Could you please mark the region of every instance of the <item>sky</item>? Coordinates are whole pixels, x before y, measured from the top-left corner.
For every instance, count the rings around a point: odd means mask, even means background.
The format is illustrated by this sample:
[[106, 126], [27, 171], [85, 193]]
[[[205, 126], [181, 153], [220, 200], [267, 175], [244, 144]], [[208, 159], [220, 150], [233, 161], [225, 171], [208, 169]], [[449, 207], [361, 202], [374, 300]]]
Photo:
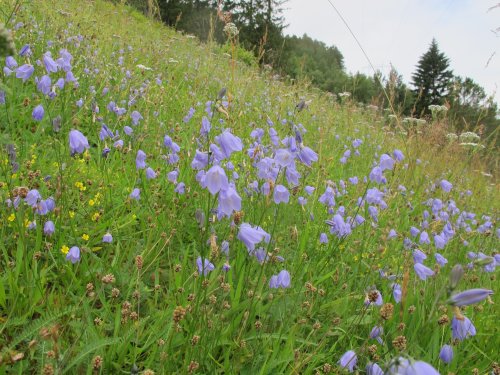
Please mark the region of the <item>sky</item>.
[[428, 50], [432, 38], [436, 38], [439, 48], [450, 60], [450, 66], [456, 75], [469, 77], [484, 87], [487, 94], [495, 94], [496, 103], [500, 103], [500, 31], [497, 35], [492, 31], [500, 27], [500, 7], [488, 10], [499, 3], [499, 0], [331, 0], [290, 0], [283, 6], [286, 8], [283, 14], [288, 25], [284, 32], [290, 35], [306, 35], [323, 42], [329, 46], [335, 45], [343, 54], [346, 71], [353, 73], [359, 72], [373, 75], [373, 70], [346, 26], [330, 3], [331, 2], [343, 17], [367, 54], [376, 69], [387, 75], [392, 65], [402, 75], [405, 82], [409, 82], [420, 57]]

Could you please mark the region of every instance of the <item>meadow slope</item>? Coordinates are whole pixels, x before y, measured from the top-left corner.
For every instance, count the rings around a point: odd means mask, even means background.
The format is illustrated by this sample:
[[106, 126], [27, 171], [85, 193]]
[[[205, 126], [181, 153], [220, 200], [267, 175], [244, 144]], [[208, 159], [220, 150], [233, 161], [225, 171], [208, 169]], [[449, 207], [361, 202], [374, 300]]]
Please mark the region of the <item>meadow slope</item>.
[[491, 156], [474, 133], [451, 139], [445, 113], [424, 124], [398, 122], [384, 111], [314, 90], [305, 82], [287, 82], [268, 71], [248, 66], [212, 45], [178, 33], [126, 6], [103, 1], [49, 0], [22, 1], [0, 0], [3, 19], [13, 33], [17, 54], [5, 59], [0, 87], [0, 236], [0, 373], [142, 373], [308, 374], [345, 372], [442, 374], [499, 373], [498, 282], [498, 186], [485, 161]]

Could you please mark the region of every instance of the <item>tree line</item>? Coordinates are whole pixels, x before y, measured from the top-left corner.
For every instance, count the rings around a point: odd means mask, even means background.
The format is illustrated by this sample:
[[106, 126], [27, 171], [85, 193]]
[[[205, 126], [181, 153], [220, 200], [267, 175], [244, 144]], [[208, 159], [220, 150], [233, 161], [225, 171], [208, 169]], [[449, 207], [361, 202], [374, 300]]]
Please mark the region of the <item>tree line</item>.
[[[224, 28], [229, 22], [237, 28], [239, 46], [253, 53], [257, 62], [262, 65], [271, 65], [275, 71], [295, 79], [306, 78], [314, 85], [323, 90], [334, 93], [349, 92], [352, 100], [395, 110], [397, 114], [406, 117], [425, 118], [431, 116], [432, 106], [446, 106], [448, 117], [453, 123], [457, 131], [474, 130], [481, 132], [488, 136], [496, 136], [495, 131], [500, 123], [497, 104], [492, 97], [487, 95], [483, 87], [469, 77], [455, 76], [450, 68], [450, 60], [439, 49], [437, 41], [433, 39], [427, 51], [422, 55], [417, 63], [410, 85], [406, 84], [401, 76], [394, 67], [385, 75], [381, 72], [377, 72], [371, 76], [362, 73], [348, 74], [345, 69], [343, 55], [338, 48], [313, 39], [306, 35], [300, 36], [289, 36], [284, 34], [285, 23], [283, 12], [286, 0], [157, 0], [160, 17], [168, 25], [198, 37], [203, 41], [210, 39], [222, 44], [229, 43]], [[145, 0], [132, 0], [140, 3]]]

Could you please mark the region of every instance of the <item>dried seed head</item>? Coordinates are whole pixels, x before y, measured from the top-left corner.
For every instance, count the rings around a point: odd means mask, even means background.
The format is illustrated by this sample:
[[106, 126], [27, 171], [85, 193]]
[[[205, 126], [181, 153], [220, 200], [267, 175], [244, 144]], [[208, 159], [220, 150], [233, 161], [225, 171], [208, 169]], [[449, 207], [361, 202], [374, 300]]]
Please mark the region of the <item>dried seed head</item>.
[[120, 293], [120, 290], [116, 288], [113, 288], [111, 292], [111, 294], [112, 298], [116, 298], [119, 297]]
[[416, 310], [416, 307], [413, 305], [409, 307], [408, 310], [409, 314], [413, 314]]
[[103, 360], [101, 356], [98, 355], [94, 357], [92, 361], [92, 366], [94, 370], [97, 370], [101, 368], [102, 366]]
[[44, 365], [42, 372], [43, 375], [53, 375], [54, 373], [54, 369], [52, 364], [48, 364]]
[[374, 303], [376, 302], [379, 297], [379, 292], [376, 290], [371, 290], [368, 294], [368, 298], [369, 302]]
[[143, 268], [143, 257], [141, 255], [137, 255], [135, 259], [135, 264], [137, 269], [140, 270]]
[[442, 315], [438, 320], [438, 324], [441, 326], [445, 325], [449, 323], [449, 319], [448, 315], [444, 314], [446, 315]]
[[393, 315], [394, 309], [394, 305], [390, 303], [386, 303], [381, 307], [380, 312], [382, 319], [387, 320], [391, 319]]
[[192, 373], [199, 369], [199, 363], [194, 361], [191, 361], [188, 367], [188, 373]]
[[193, 346], [197, 345], [200, 339], [200, 336], [196, 335], [194, 335], [191, 340], [191, 345]]
[[406, 344], [407, 344], [405, 336], [398, 336], [393, 340], [392, 344], [393, 342], [394, 347], [400, 351], [404, 351], [406, 348]]
[[101, 280], [103, 283], [108, 284], [114, 283], [116, 280], [114, 275], [112, 274], [108, 274], [104, 276], [103, 276]]
[[181, 306], [177, 306], [174, 310], [173, 314], [173, 318], [174, 322], [178, 323], [179, 322], [184, 318], [186, 314], [186, 310], [185, 308]]
[[323, 366], [323, 372], [326, 374], [330, 373], [332, 369], [332, 367], [329, 363], [325, 363]]

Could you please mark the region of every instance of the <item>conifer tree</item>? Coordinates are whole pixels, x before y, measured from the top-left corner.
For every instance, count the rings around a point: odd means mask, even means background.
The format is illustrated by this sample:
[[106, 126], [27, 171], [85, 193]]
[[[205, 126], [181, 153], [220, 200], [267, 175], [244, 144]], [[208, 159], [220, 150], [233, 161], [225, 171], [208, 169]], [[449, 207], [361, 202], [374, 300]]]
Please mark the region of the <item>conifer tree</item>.
[[416, 115], [424, 115], [429, 113], [428, 105], [440, 105], [444, 104], [446, 98], [449, 93], [451, 81], [453, 77], [453, 73], [449, 68], [449, 60], [444, 53], [439, 51], [438, 44], [434, 38], [428, 50], [420, 59], [415, 72], [412, 77], [416, 100], [415, 105], [415, 109]]

